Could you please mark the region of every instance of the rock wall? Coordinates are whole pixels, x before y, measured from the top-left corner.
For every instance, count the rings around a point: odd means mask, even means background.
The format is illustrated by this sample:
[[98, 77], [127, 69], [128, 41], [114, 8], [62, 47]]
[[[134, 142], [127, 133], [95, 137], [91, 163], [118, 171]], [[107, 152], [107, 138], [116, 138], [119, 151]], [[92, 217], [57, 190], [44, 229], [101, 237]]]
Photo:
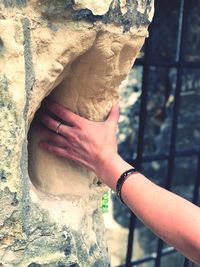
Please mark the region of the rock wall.
[[0, 119], [1, 139], [0, 185], [0, 265], [6, 267], [71, 266], [94, 266], [98, 267], [109, 266], [109, 258], [104, 237], [104, 227], [100, 209], [100, 200], [105, 188], [94, 174], [72, 162], [50, 155], [38, 148], [38, 141], [46, 137], [37, 133], [31, 128], [31, 123], [44, 98], [49, 96], [78, 114], [92, 120], [103, 120], [114, 102], [118, 100], [118, 87], [129, 71], [148, 33], [146, 28], [152, 19], [153, 11], [153, 1], [134, 0], [130, 1], [66, 1], [34, 0], [30, 1], [20, 0], [12, 1], [5, 0], [0, 2], [0, 104], [1, 108]]

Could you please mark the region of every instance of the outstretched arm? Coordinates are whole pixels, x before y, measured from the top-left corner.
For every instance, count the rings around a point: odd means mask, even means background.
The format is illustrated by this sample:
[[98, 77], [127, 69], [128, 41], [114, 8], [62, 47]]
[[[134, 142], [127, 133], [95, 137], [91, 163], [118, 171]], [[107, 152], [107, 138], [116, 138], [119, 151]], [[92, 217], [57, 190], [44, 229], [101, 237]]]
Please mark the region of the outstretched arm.
[[[96, 173], [105, 184], [115, 191], [117, 181], [122, 173], [132, 167], [120, 157], [117, 151], [117, 141], [116, 136], [119, 113], [118, 105], [113, 106], [107, 119], [103, 122], [91, 122], [75, 114], [54, 102], [48, 101], [46, 105], [48, 111], [57, 116], [58, 121], [47, 114], [41, 113], [40, 120], [45, 127], [41, 131], [46, 131], [48, 135], [48, 139], [40, 143], [40, 147], [59, 156], [71, 159], [85, 166]], [[200, 208], [194, 205], [188, 201], [164, 189], [153, 183], [143, 175], [139, 173], [131, 174], [123, 185], [121, 193], [124, 201], [140, 220], [157, 235], [166, 242], [173, 246], [184, 255], [194, 262], [200, 264]], [[59, 119], [66, 123], [59, 125]], [[59, 129], [59, 133], [54, 133]]]

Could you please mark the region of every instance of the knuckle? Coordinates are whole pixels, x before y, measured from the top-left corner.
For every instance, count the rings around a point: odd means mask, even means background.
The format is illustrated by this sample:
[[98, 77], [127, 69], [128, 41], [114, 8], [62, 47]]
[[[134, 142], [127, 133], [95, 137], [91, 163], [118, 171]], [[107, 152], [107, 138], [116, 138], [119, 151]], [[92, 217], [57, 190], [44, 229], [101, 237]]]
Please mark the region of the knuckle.
[[84, 131], [84, 127], [81, 121], [76, 119], [75, 124], [78, 129], [82, 131], [83, 129]]
[[59, 107], [58, 112], [60, 117], [64, 118], [62, 119], [67, 119], [69, 117], [68, 110], [63, 107], [61, 107], [63, 108]]
[[60, 109], [62, 110], [59, 110], [60, 117], [64, 119], [66, 119], [66, 115], [67, 117], [66, 112], [67, 111]]
[[69, 141], [74, 143], [78, 143], [78, 138], [77, 134], [73, 131], [70, 131], [69, 134]]
[[76, 134], [72, 133], [71, 133], [70, 137], [70, 141], [75, 142], [73, 143], [78, 143], [78, 138]]

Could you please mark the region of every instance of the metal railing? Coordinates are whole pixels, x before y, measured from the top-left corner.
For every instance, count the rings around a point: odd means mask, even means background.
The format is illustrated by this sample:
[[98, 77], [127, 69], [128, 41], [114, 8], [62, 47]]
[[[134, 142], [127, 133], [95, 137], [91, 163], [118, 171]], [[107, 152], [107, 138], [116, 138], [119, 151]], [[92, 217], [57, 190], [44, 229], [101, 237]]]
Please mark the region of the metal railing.
[[[142, 163], [147, 162], [151, 162], [156, 160], [160, 161], [164, 160], [167, 161], [167, 173], [164, 187], [169, 191], [171, 188], [175, 165], [175, 159], [179, 157], [196, 157], [198, 160], [198, 165], [196, 173], [196, 178], [194, 184], [193, 199], [193, 203], [197, 204], [198, 200], [200, 184], [200, 148], [181, 151], [176, 151], [177, 129], [180, 101], [180, 96], [182, 85], [183, 69], [195, 69], [200, 68], [200, 62], [186, 62], [184, 59], [184, 55], [185, 47], [187, 42], [186, 37], [186, 22], [188, 9], [191, 1], [189, 0], [179, 0], [179, 7], [178, 30], [176, 44], [176, 51], [175, 60], [168, 62], [163, 61], [159, 62], [156, 60], [152, 59], [152, 45], [151, 34], [154, 30], [154, 23], [149, 27], [150, 37], [145, 41], [144, 52], [144, 58], [136, 60], [135, 65], [143, 67], [143, 71], [142, 90], [141, 97], [140, 116], [138, 136], [137, 155], [135, 159], [129, 158], [125, 160], [137, 167], [138, 170], [142, 171]], [[176, 82], [173, 107], [172, 124], [170, 138], [170, 144], [169, 153], [152, 155], [144, 155], [144, 145], [145, 127], [147, 116], [147, 111], [148, 91], [150, 75], [150, 67], [158, 67], [175, 68], [177, 71]], [[132, 260], [134, 233], [137, 219], [132, 212], [130, 219], [128, 242], [127, 248], [126, 261], [124, 265], [118, 267], [125, 267], [138, 266], [143, 263], [154, 261], [154, 267], [161, 267], [161, 258], [177, 251], [173, 248], [169, 247], [167, 248], [163, 248], [164, 242], [158, 238], [157, 251], [140, 259]], [[189, 266], [189, 261], [185, 259], [183, 267]]]

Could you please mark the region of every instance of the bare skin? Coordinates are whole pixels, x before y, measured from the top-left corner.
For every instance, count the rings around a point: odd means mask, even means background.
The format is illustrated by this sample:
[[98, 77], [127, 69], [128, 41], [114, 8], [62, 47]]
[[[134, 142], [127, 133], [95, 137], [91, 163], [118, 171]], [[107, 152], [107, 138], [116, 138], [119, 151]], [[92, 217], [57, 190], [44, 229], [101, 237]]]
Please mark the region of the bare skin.
[[[113, 190], [115, 190], [117, 180], [123, 172], [132, 167], [120, 157], [117, 151], [117, 140], [116, 135], [119, 116], [119, 109], [117, 104], [113, 106], [107, 119], [103, 122], [95, 122], [89, 121], [75, 114], [55, 102], [49, 101], [46, 104], [46, 110], [55, 115], [58, 119], [53, 118], [44, 111], [40, 116], [40, 120], [43, 124], [42, 131], [47, 131], [48, 135], [48, 140], [40, 142], [40, 147], [56, 155], [73, 160], [95, 172], [101, 180]], [[125, 182], [122, 188], [122, 198], [127, 205], [146, 226], [167, 243], [173, 246], [184, 255], [194, 262], [200, 265], [200, 208], [194, 205], [188, 201], [164, 189], [153, 183], [142, 174], [137, 173], [130, 176]], [[59, 126], [59, 134], [55, 133], [60, 120], [66, 123]]]

